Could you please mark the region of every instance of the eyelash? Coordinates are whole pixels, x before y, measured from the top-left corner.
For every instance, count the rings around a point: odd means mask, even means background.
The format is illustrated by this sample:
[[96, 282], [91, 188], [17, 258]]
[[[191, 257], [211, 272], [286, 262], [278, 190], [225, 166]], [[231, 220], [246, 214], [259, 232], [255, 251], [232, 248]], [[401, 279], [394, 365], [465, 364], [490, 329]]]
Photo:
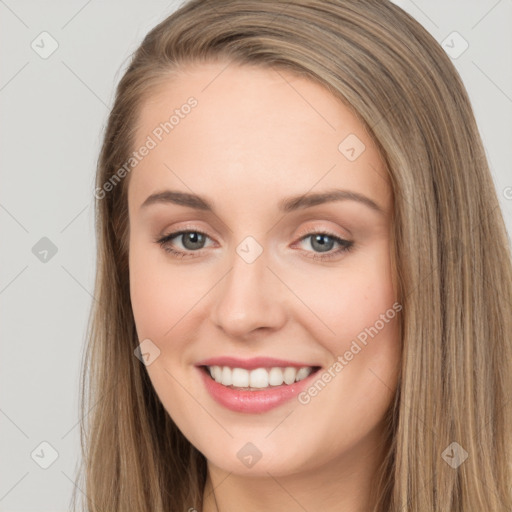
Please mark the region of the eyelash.
[[[355, 242], [343, 239], [331, 233], [319, 230], [314, 230], [299, 238], [298, 243], [310, 237], [318, 234], [328, 236], [341, 246], [335, 251], [323, 254], [321, 253], [317, 253], [313, 256], [306, 256], [311, 259], [316, 260], [327, 261], [343, 253], [350, 252], [354, 247], [354, 243]], [[178, 258], [194, 257], [191, 253], [199, 252], [202, 250], [194, 251], [185, 251], [177, 250], [168, 245], [171, 240], [185, 234], [195, 233], [202, 235], [207, 238], [211, 238], [207, 234], [199, 230], [183, 230], [170, 233], [154, 241], [157, 243], [167, 252]]]

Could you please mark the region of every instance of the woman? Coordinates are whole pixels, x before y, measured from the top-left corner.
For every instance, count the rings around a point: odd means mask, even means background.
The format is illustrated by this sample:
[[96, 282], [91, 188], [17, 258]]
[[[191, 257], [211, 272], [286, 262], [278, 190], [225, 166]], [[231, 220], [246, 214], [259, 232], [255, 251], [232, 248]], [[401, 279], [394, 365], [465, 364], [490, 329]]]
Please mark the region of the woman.
[[194, 0], [187, 3], [147, 34], [119, 85], [104, 139], [97, 176], [98, 271], [83, 392], [89, 391], [84, 439], [84, 492], [88, 510], [128, 511], [333, 510], [359, 511], [510, 511], [511, 456], [512, 274], [507, 235], [469, 99], [455, 69], [436, 41], [412, 18], [392, 3], [372, 0], [229, 0], [217, 3]]

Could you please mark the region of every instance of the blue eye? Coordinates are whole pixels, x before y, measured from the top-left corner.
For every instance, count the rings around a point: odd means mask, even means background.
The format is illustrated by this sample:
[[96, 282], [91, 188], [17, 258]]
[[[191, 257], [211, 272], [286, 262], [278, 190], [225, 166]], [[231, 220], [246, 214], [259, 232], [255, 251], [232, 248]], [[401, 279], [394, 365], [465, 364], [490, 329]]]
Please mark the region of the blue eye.
[[[198, 231], [177, 231], [169, 234], [155, 241], [160, 244], [165, 251], [175, 255], [176, 256], [181, 258], [191, 256], [187, 251], [197, 252], [198, 249], [202, 249], [204, 247], [205, 239], [209, 238], [205, 233]], [[181, 237], [181, 242], [186, 251], [174, 249], [170, 242], [179, 237]]]
[[[328, 260], [352, 249], [354, 244], [353, 241], [346, 240], [329, 233], [323, 232], [314, 232], [316, 233], [311, 233], [301, 238], [299, 242], [309, 239], [311, 239], [310, 243], [310, 247], [319, 249], [319, 251], [308, 257], [318, 260]], [[339, 245], [335, 251], [330, 252], [335, 244]]]
[[[155, 240], [167, 252], [178, 258], [197, 257], [192, 253], [199, 252], [204, 248], [206, 240], [210, 238], [205, 233], [195, 230], [173, 232]], [[345, 240], [332, 234], [324, 232], [314, 232], [302, 237], [298, 242], [303, 242], [304, 240], [311, 239], [310, 245], [313, 249], [317, 249], [312, 256], [306, 256], [316, 260], [327, 260], [349, 251], [353, 248], [354, 241]], [[186, 250], [176, 249], [172, 241], [181, 237], [181, 245]], [[334, 245], [338, 246], [337, 250], [332, 251]], [[305, 251], [309, 253], [312, 251]]]

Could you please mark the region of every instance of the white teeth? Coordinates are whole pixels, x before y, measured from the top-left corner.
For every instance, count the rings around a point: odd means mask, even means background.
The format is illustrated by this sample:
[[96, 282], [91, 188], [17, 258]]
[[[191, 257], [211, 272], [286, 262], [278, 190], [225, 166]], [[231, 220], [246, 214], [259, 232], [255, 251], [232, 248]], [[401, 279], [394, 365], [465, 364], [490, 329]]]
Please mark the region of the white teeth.
[[283, 372], [281, 368], [271, 368], [270, 372], [269, 373], [269, 384], [273, 386], [278, 386], [283, 384], [284, 380], [283, 376]]
[[264, 388], [268, 387], [269, 383], [269, 378], [268, 371], [263, 368], [259, 368], [251, 371], [249, 378], [249, 386], [256, 388]]
[[[239, 368], [234, 368], [232, 371], [232, 385], [235, 387], [249, 387], [249, 371], [245, 369]], [[226, 368], [228, 367], [223, 367]]]
[[287, 385], [289, 385], [296, 381], [295, 380], [297, 372], [297, 369], [293, 367], [286, 367], [283, 373], [284, 381]]
[[221, 380], [220, 382], [227, 386], [232, 384], [232, 373], [229, 367], [224, 367], [222, 369], [222, 373]]
[[294, 367], [290, 367], [282, 368], [278, 367], [266, 368], [259, 368], [248, 371], [247, 369], [216, 366], [207, 367], [210, 374], [215, 381], [225, 386], [231, 386], [239, 388], [249, 388], [260, 389], [267, 388], [271, 386], [289, 385], [307, 378], [313, 371], [313, 367], [303, 367], [299, 369]]
[[303, 380], [304, 379], [310, 375], [312, 371], [312, 368], [310, 367], [306, 368], [301, 368], [297, 371], [296, 380], [297, 381]]
[[213, 377], [217, 382], [221, 382], [221, 375], [222, 371], [221, 367], [217, 366], [215, 366], [212, 368], [213, 372]]

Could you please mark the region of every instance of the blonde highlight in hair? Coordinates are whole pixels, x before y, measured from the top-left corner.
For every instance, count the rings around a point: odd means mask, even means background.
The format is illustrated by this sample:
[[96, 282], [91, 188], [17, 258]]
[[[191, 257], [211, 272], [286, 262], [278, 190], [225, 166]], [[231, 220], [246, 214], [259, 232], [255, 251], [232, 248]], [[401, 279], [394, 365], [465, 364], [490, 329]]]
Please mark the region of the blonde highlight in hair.
[[[398, 294], [403, 308], [401, 330], [402, 364], [396, 396], [387, 414], [386, 456], [375, 490], [373, 512], [498, 512], [512, 510], [511, 426], [512, 362], [512, 267], [509, 241], [485, 153], [467, 93], [453, 64], [433, 37], [405, 11], [386, 0], [224, 0], [220, 2], [192, 0], [162, 22], [145, 37], [118, 86], [98, 164], [96, 185], [101, 188], [127, 160], [132, 148], [138, 116], [146, 98], [185, 65], [216, 61], [286, 70], [319, 82], [356, 114], [376, 142], [388, 169], [394, 200], [392, 236]], [[129, 293], [127, 188], [130, 179], [125, 179], [96, 203], [98, 256], [95, 295], [87, 334], [89, 343], [82, 374], [82, 444], [85, 505], [88, 511], [124, 512], [128, 510], [161, 512], [201, 509], [207, 462], [178, 429], [156, 395], [143, 364], [133, 355], [138, 344]], [[455, 441], [470, 455], [457, 469], [452, 468], [441, 455]]]

